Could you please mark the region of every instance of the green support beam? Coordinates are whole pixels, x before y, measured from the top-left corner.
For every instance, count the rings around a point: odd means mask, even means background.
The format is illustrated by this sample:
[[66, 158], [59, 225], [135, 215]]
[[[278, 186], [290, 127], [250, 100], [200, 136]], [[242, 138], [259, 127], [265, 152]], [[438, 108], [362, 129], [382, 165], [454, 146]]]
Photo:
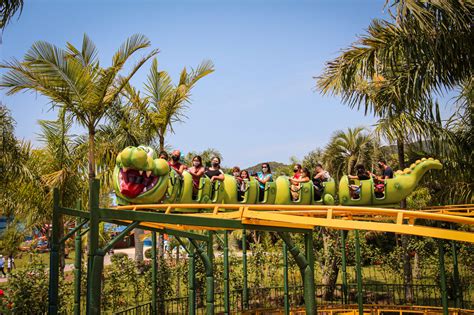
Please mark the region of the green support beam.
[[214, 314], [214, 288], [213, 265], [213, 259], [212, 236], [212, 232], [209, 232], [209, 240], [206, 245], [207, 245], [207, 249], [205, 252], [196, 242], [196, 240], [189, 238], [190, 244], [196, 249], [197, 253], [202, 260], [205, 268], [206, 282], [206, 314], [210, 315]]
[[89, 247], [88, 264], [87, 281], [88, 285], [87, 296], [87, 314], [93, 315], [100, 314], [101, 279], [102, 278], [103, 262], [103, 258], [98, 251], [99, 249], [99, 225], [100, 221], [99, 206], [99, 195], [100, 185], [99, 180], [95, 179], [90, 183], [89, 192], [89, 212], [90, 216], [89, 229]]
[[157, 309], [157, 233], [153, 231], [152, 234], [152, 247], [151, 251], [152, 259], [152, 314], [158, 314]]
[[195, 251], [193, 246], [190, 246], [188, 253], [188, 314], [191, 315], [195, 315], [196, 313], [196, 290], [195, 267]]
[[438, 239], [437, 241], [438, 243], [439, 264], [440, 282], [441, 298], [442, 302], [443, 312], [444, 315], [449, 315], [448, 304], [447, 288], [446, 281], [446, 274], [445, 269], [444, 252], [443, 241]]
[[284, 313], [285, 315], [289, 315], [290, 313], [289, 297], [288, 278], [288, 252], [286, 243], [283, 243], [283, 254], [284, 274]]
[[[456, 242], [452, 241], [451, 242], [452, 255], [453, 263], [453, 287], [454, 293], [455, 307], [457, 308], [461, 308], [463, 307], [462, 298], [462, 291], [459, 272], [458, 261], [457, 246]], [[451, 229], [455, 229], [453, 225], [451, 225]]]
[[363, 299], [362, 280], [361, 259], [360, 251], [360, 247], [359, 230], [355, 230], [355, 241], [356, 263], [356, 267], [357, 289], [357, 295], [358, 307], [359, 315], [363, 315]]
[[[75, 250], [74, 273], [74, 315], [81, 315], [81, 289], [82, 267], [82, 243], [81, 228], [76, 230], [75, 243]], [[82, 206], [81, 205], [81, 200], [78, 200], [77, 205], [78, 210], [80, 210]], [[76, 218], [76, 225], [80, 224], [81, 220], [80, 218]]]
[[305, 269], [305, 274], [304, 287], [306, 310], [311, 309], [310, 313], [317, 314], [317, 310], [315, 296], [314, 269], [314, 262], [313, 239], [313, 235], [312, 231], [304, 234], [305, 240], [305, 246], [307, 265]]
[[346, 256], [347, 258], [346, 249], [346, 241], [347, 231], [343, 230], [340, 231], [341, 237], [341, 246], [342, 266], [342, 290], [343, 304], [348, 304], [348, 296], [347, 277], [347, 267]]
[[248, 284], [247, 253], [247, 246], [246, 229], [242, 229], [242, 253], [243, 275], [243, 293], [242, 291], [243, 298], [242, 296], [243, 304], [243, 310], [247, 310], [249, 306], [248, 299]]
[[75, 232], [79, 230], [89, 221], [86, 219], [81, 222], [82, 221], [78, 220], [76, 222], [76, 227], [69, 232], [62, 238], [59, 241], [59, 243], [63, 243], [73, 235], [77, 233]]
[[223, 262], [224, 266], [224, 309], [225, 309], [224, 313], [227, 315], [231, 314], [230, 313], [230, 291], [229, 270], [229, 258], [228, 237], [228, 231], [224, 231], [223, 254], [224, 254]]
[[299, 249], [293, 242], [288, 234], [284, 233], [278, 232], [278, 234], [282, 239], [288, 247], [288, 249], [298, 266], [303, 280], [304, 292], [305, 308], [306, 314], [312, 315], [316, 315], [315, 289], [314, 280], [314, 273], [312, 267], [311, 267], [314, 263], [314, 257], [312, 253], [312, 233], [305, 233], [305, 254], [301, 253]]
[[110, 220], [123, 220], [130, 221], [149, 222], [169, 224], [176, 224], [196, 226], [202, 226], [222, 228], [238, 229], [242, 227], [242, 224], [236, 220], [213, 218], [190, 216], [185, 216], [178, 214], [169, 214], [154, 212], [143, 211], [121, 210], [119, 211], [111, 209], [100, 209], [100, 213], [101, 219], [105, 221]]
[[50, 249], [50, 262], [49, 285], [48, 314], [58, 314], [58, 300], [59, 278], [59, 258], [60, 238], [59, 240], [60, 231], [59, 216], [60, 216], [59, 209], [60, 205], [59, 202], [59, 191], [56, 187], [53, 191], [53, 204], [52, 227], [52, 231]]

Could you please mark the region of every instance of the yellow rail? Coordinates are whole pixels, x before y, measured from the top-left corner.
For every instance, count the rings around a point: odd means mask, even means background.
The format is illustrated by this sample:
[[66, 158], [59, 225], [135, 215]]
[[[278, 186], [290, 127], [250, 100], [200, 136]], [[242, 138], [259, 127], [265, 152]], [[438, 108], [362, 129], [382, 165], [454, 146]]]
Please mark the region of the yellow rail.
[[[456, 215], [452, 213], [444, 213], [440, 211], [449, 211], [440, 208], [423, 211], [412, 211], [397, 209], [343, 206], [313, 205], [259, 205], [225, 204], [152, 204], [150, 205], [133, 205], [116, 207], [118, 210], [153, 211], [159, 211], [168, 214], [179, 214], [185, 216], [192, 216], [219, 219], [237, 220], [244, 224], [258, 225], [262, 226], [307, 229], [312, 229], [317, 226], [348, 230], [369, 230], [414, 235], [474, 243], [474, 218], [463, 215]], [[216, 227], [175, 225], [151, 223], [142, 223], [156, 228], [163, 227], [178, 229], [209, 230], [215, 230]], [[448, 224], [442, 223], [464, 224], [463, 231], [450, 229]], [[420, 220], [431, 220], [435, 226], [417, 225]], [[462, 209], [471, 209], [467, 204]], [[454, 210], [460, 207], [449, 207]], [[191, 212], [198, 210], [203, 212]]]

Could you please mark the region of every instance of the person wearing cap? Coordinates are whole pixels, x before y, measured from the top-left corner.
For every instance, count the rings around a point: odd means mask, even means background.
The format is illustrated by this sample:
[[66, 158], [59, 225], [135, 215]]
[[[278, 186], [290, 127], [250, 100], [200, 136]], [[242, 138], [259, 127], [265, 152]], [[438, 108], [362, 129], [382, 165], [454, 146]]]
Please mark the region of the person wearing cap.
[[4, 255], [0, 255], [0, 272], [3, 273], [3, 276], [6, 277], [6, 274], [4, 270], [5, 264], [5, 260], [3, 256]]
[[178, 150], [174, 150], [171, 155], [171, 159], [168, 163], [170, 167], [174, 169], [179, 175], [182, 175], [183, 171], [187, 168], [186, 167], [184, 164], [180, 163], [181, 152]]

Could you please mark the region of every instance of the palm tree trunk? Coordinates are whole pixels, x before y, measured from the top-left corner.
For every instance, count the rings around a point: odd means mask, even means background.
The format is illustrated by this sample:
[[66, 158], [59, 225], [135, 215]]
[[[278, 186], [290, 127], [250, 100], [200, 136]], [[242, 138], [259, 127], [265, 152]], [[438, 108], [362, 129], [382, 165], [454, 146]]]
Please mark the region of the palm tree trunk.
[[336, 253], [333, 247], [335, 239], [337, 243], [337, 236], [326, 228], [322, 228], [323, 244], [324, 261], [322, 274], [323, 294], [323, 300], [328, 301], [334, 300], [334, 294], [336, 287], [336, 282], [338, 277], [340, 257]]
[[[405, 295], [405, 299], [408, 303], [412, 303], [413, 299], [413, 274], [411, 264], [411, 259], [408, 247], [409, 241], [409, 235], [401, 235], [401, 243], [403, 250], [403, 263], [404, 277]], [[397, 138], [397, 144], [398, 158], [400, 169], [405, 169], [404, 150], [404, 141], [402, 137]], [[400, 205], [402, 209], [406, 209], [406, 201], [405, 199], [401, 201]]]
[[159, 137], [159, 149], [160, 153], [162, 151], [164, 151], [165, 141], [164, 135], [160, 134]]
[[88, 137], [89, 135], [88, 144], [89, 144], [88, 151], [88, 165], [89, 181], [92, 182], [92, 181], [95, 177], [95, 127], [93, 126], [89, 126], [89, 132]]
[[135, 251], [135, 260], [138, 264], [138, 262], [143, 262], [144, 258], [143, 254], [143, 250], [144, 246], [143, 241], [141, 238], [144, 232], [142, 229], [134, 229], [134, 233]]

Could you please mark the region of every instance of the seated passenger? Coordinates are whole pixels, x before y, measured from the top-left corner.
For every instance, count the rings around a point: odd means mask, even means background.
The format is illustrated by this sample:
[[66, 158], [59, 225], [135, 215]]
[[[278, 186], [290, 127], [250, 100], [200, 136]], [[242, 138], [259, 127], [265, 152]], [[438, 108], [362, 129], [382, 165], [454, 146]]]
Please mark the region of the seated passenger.
[[205, 171], [205, 175], [210, 178], [210, 179], [212, 183], [216, 181], [224, 181], [225, 178], [224, 174], [220, 168], [220, 162], [221, 162], [219, 157], [213, 157], [211, 160], [211, 167], [210, 167]]
[[234, 166], [232, 169], [232, 174], [236, 180], [237, 183], [237, 187], [240, 187], [242, 180], [241, 176], [240, 178], [241, 171], [239, 167], [238, 166]]
[[197, 155], [195, 156], [194, 156], [192, 160], [192, 164], [193, 166], [188, 169], [188, 171], [191, 175], [193, 180], [193, 199], [197, 196], [199, 189], [200, 180], [203, 175], [204, 175], [205, 169], [203, 165], [202, 164], [202, 160], [201, 156]]
[[310, 180], [310, 173], [308, 169], [304, 167], [301, 171], [300, 176], [297, 178], [293, 177], [289, 179], [291, 184], [290, 189], [293, 201], [298, 201], [298, 200], [300, 196], [300, 189], [301, 183], [309, 182]]
[[261, 167], [261, 172], [257, 172], [255, 179], [258, 181], [259, 185], [259, 200], [263, 202], [265, 189], [265, 184], [268, 182], [273, 182], [273, 179], [269, 163], [263, 163]]
[[294, 168], [293, 170], [294, 174], [292, 178], [294, 179], [298, 179], [301, 176], [302, 168], [301, 164], [295, 164]]
[[[370, 172], [368, 172], [362, 164], [358, 164], [357, 166], [356, 164], [356, 175], [348, 175], [349, 180], [350, 179], [367, 180], [371, 178]], [[360, 187], [359, 185], [355, 185], [351, 184], [353, 185], [349, 185], [350, 194], [352, 199], [359, 199], [360, 197]]]
[[160, 160], [161, 159], [165, 159], [164, 160], [168, 161], [169, 159], [168, 153], [165, 151], [161, 151], [159, 155]]
[[385, 160], [379, 160], [378, 165], [381, 171], [382, 176], [377, 176], [374, 174], [370, 173], [374, 178], [374, 193], [376, 198], [384, 198], [385, 180], [388, 179], [393, 178], [393, 172], [392, 168], [387, 165]]
[[249, 180], [250, 180], [250, 176], [248, 171], [246, 170], [242, 170], [240, 174], [240, 175], [241, 180], [240, 191], [245, 192], [247, 188]]
[[175, 170], [179, 175], [182, 175], [183, 171], [187, 168], [186, 167], [184, 164], [180, 163], [181, 152], [178, 150], [174, 150], [172, 153], [171, 157], [171, 161], [168, 162], [169, 166]]
[[315, 167], [315, 172], [312, 181], [313, 181], [314, 191], [314, 199], [319, 201], [322, 197], [324, 190], [323, 182], [327, 182], [331, 177], [329, 173], [323, 169], [322, 165], [318, 163]]

